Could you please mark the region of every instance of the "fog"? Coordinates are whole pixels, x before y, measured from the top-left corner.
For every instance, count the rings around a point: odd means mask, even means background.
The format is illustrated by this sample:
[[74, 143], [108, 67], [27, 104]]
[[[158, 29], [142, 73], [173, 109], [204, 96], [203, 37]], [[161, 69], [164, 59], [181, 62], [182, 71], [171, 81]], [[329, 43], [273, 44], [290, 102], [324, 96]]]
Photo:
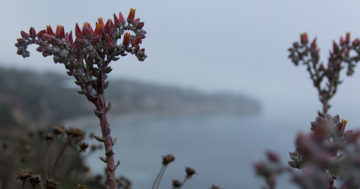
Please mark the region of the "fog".
[[[20, 35], [20, 30], [27, 30], [32, 26], [39, 30], [49, 24], [54, 27], [58, 24], [64, 25], [66, 30], [72, 30], [76, 22], [81, 24], [86, 21], [94, 24], [98, 17], [112, 18], [112, 14], [121, 11], [126, 16], [130, 8], [137, 8], [136, 16], [145, 21], [145, 28], [148, 32], [143, 44], [149, 57], [143, 62], [137, 62], [135, 57], [127, 56], [118, 61], [113, 63], [114, 70], [111, 77], [119, 77], [174, 86], [181, 86], [198, 89], [209, 92], [218, 91], [226, 91], [234, 93], [244, 93], [258, 99], [263, 103], [265, 115], [282, 117], [286, 112], [286, 116], [295, 117], [302, 115], [310, 118], [314, 117], [315, 110], [320, 108], [316, 94], [308, 75], [303, 67], [295, 67], [288, 58], [287, 48], [295, 41], [299, 39], [299, 34], [308, 31], [310, 38], [317, 37], [321, 50], [322, 60], [326, 61], [332, 41], [349, 31], [353, 37], [360, 36], [360, 27], [358, 23], [360, 2], [355, 0], [334, 1], [324, 0], [313, 1], [309, 0], [298, 1], [280, 0], [275, 1], [261, 0], [246, 1], [234, 0], [214, 0], [210, 1], [200, 0], [158, 0], [154, 1], [142, 0], [125, 0], [121, 1], [109, 0], [103, 2], [87, 0], [69, 1], [71, 0], [55, 1], [42, 0], [32, 1], [18, 1], [2, 0], [0, 11], [1, 32], [0, 39], [0, 63], [7, 66], [43, 71], [48, 70], [64, 73], [63, 66], [53, 64], [51, 58], [44, 58], [32, 48], [32, 54], [30, 58], [24, 59], [16, 54], [15, 41]], [[352, 78], [345, 78], [344, 84], [340, 86], [338, 93], [332, 101], [333, 107], [329, 113], [341, 113], [345, 117], [352, 117], [356, 119], [354, 112], [360, 104], [358, 98], [360, 91], [360, 84], [359, 68]], [[355, 121], [360, 125], [360, 119]]]

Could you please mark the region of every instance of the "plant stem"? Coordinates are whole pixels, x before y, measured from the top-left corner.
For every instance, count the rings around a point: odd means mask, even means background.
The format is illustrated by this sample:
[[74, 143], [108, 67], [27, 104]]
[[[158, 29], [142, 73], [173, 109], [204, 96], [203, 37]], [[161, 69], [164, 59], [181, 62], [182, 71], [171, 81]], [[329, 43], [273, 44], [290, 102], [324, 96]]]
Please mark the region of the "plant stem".
[[163, 176], [166, 170], [167, 166], [163, 166], [162, 172], [160, 172], [160, 173], [157, 184], [156, 189], [158, 189], [161, 182]]
[[116, 184], [115, 169], [114, 158], [113, 145], [112, 138], [110, 134], [110, 130], [109, 125], [107, 118], [106, 111], [106, 104], [105, 99], [103, 94], [98, 94], [97, 98], [96, 107], [97, 111], [102, 112], [102, 113], [99, 117], [99, 119], [101, 127], [102, 136], [104, 140], [105, 151], [107, 168], [107, 179], [109, 184], [109, 188], [112, 189], [116, 189]]
[[153, 184], [152, 189], [155, 189], [157, 182], [159, 178], [162, 173], [164, 168], [166, 167], [163, 165], [160, 170], [156, 177], [156, 179], [155, 179]]

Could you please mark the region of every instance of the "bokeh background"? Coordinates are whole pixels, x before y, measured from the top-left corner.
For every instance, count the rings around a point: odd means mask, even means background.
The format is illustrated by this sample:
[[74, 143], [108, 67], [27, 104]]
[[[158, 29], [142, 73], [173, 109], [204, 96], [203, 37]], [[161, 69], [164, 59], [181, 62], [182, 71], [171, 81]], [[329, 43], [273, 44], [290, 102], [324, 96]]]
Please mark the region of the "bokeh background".
[[[32, 47], [30, 58], [24, 59], [16, 54], [15, 42], [20, 35], [20, 30], [27, 30], [32, 26], [39, 30], [49, 24], [54, 27], [58, 24], [64, 25], [66, 30], [73, 30], [76, 23], [90, 22], [93, 26], [97, 18], [112, 19], [112, 14], [121, 11], [126, 16], [131, 8], [136, 8], [136, 17], [140, 17], [145, 23], [144, 29], [148, 32], [142, 46], [146, 48], [148, 58], [143, 62], [138, 62], [135, 57], [127, 56], [114, 63], [111, 77], [171, 87], [178, 87], [200, 91], [206, 94], [221, 92], [236, 95], [244, 95], [256, 100], [261, 104], [261, 113], [256, 116], [226, 116], [209, 122], [209, 116], [203, 119], [198, 117], [191, 123], [186, 122], [189, 117], [164, 118], [158, 115], [154, 118], [136, 116], [130, 120], [143, 119], [142, 123], [157, 120], [153, 125], [162, 125], [167, 129], [174, 123], [168, 120], [185, 120], [184, 124], [177, 128], [183, 128], [184, 133], [199, 133], [190, 140], [189, 148], [180, 149], [180, 157], [187, 158], [185, 162], [178, 161], [180, 169], [185, 163], [192, 164], [191, 156], [181, 155], [191, 151], [190, 147], [195, 144], [203, 131], [214, 129], [222, 132], [222, 126], [228, 129], [229, 133], [214, 135], [217, 139], [208, 138], [208, 141], [227, 139], [227, 135], [235, 130], [234, 141], [226, 142], [213, 150], [214, 154], [221, 153], [221, 149], [227, 149], [228, 155], [235, 154], [232, 164], [243, 161], [248, 165], [245, 172], [229, 172], [235, 179], [215, 179], [231, 168], [231, 164], [222, 166], [221, 161], [216, 163], [218, 167], [204, 171], [209, 175], [217, 175], [205, 178], [200, 170], [198, 182], [195, 177], [191, 182], [200, 186], [218, 184], [230, 188], [237, 186], [245, 186], [249, 177], [253, 181], [252, 186], [258, 184], [251, 168], [251, 162], [262, 157], [262, 150], [270, 147], [279, 151], [285, 159], [291, 149], [296, 132], [309, 130], [309, 122], [315, 119], [317, 110], [321, 108], [316, 91], [303, 67], [295, 67], [288, 58], [287, 48], [295, 41], [299, 40], [299, 33], [308, 32], [310, 38], [318, 37], [318, 41], [321, 51], [321, 61], [326, 62], [333, 40], [337, 40], [347, 32], [351, 32], [353, 38], [360, 37], [359, 10], [360, 2], [355, 0], [320, 0], [316, 1], [308, 0], [297, 1], [281, 0], [255, 0], [251, 1], [233, 0], [124, 0], [120, 1], [112, 0], [103, 1], [83, 0], [72, 1], [68, 0], [56, 1], [43, 0], [29, 1], [18, 1], [2, 0], [0, 11], [1, 34], [0, 39], [0, 66], [40, 72], [49, 71], [62, 74], [66, 73], [60, 64], [54, 65], [51, 58], [44, 58]], [[343, 78], [344, 82], [339, 88], [337, 95], [329, 102], [334, 106], [330, 110], [330, 114], [338, 114], [349, 121], [349, 127], [356, 128], [360, 126], [359, 106], [360, 80], [359, 68], [356, 68], [354, 76], [350, 78]], [[149, 171], [158, 167], [156, 160], [167, 151], [174, 153], [182, 146], [164, 148], [154, 144], [154, 150], [149, 149], [151, 157], [149, 161], [140, 158], [136, 160], [150, 166]], [[151, 177], [146, 174], [142, 177], [135, 173], [131, 173], [133, 180], [147, 184]], [[171, 140], [171, 129], [159, 136], [155, 134], [152, 138], [162, 137]], [[236, 140], [248, 132], [254, 135], [248, 140]], [[125, 168], [121, 171], [125, 174], [134, 168], [121, 161]], [[226, 126], [226, 120], [233, 120], [236, 127]], [[200, 124], [204, 125], [195, 129], [183, 125]], [[133, 125], [132, 121], [121, 120], [122, 125]], [[125, 137], [133, 138], [130, 131], [126, 130]], [[211, 148], [211, 143], [204, 142], [202, 147]], [[137, 150], [128, 144], [129, 153]], [[142, 138], [137, 138], [138, 145], [142, 146]], [[182, 175], [181, 171], [177, 169], [173, 174]], [[222, 174], [216, 174], [215, 169], [223, 170]], [[198, 160], [192, 160], [195, 168]], [[208, 167], [213, 165], [205, 164], [200, 167]], [[252, 154], [251, 158], [244, 154]], [[241, 166], [234, 167], [242, 170]], [[262, 141], [257, 144], [256, 140]]]

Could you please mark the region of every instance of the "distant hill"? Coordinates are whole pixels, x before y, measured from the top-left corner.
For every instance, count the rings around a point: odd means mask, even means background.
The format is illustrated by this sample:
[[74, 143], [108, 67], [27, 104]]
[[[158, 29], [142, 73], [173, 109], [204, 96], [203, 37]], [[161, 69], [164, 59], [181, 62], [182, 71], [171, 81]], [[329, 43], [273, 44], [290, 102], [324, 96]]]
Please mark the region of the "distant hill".
[[[0, 127], [16, 126], [27, 125], [33, 127], [41, 127], [75, 117], [85, 115], [91, 115], [93, 107], [86, 100], [84, 96], [78, 94], [72, 78], [53, 73], [40, 73], [4, 68], [0, 68]], [[106, 95], [112, 104], [111, 113], [142, 113], [147, 112], [170, 113], [235, 113], [240, 115], [247, 114], [258, 114], [260, 111], [260, 104], [255, 100], [241, 95], [219, 94], [206, 94], [198, 91], [157, 85], [125, 80], [111, 80]]]

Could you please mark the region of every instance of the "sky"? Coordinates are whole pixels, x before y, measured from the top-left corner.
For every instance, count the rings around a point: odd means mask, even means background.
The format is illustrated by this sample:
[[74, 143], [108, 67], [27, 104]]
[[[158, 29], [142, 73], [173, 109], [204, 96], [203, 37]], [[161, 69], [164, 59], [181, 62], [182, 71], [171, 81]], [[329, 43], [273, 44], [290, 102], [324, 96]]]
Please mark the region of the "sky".
[[[94, 0], [64, 0], [60, 1], [42, 0], [1, 0], [0, 15], [1, 29], [0, 42], [0, 65], [39, 71], [53, 71], [65, 74], [64, 66], [52, 63], [52, 58], [43, 58], [32, 46], [30, 58], [24, 59], [16, 54], [15, 42], [20, 36], [20, 30], [28, 30], [32, 25], [38, 30], [45, 28], [49, 24], [54, 27], [58, 24], [64, 25], [66, 31], [74, 29], [75, 23], [91, 22], [93, 26], [99, 16], [106, 20], [120, 11], [126, 16], [131, 8], [136, 8], [136, 16], [145, 22], [144, 28], [148, 33], [142, 45], [146, 50], [148, 57], [144, 62], [138, 62], [134, 56], [128, 56], [112, 63], [113, 67], [112, 77], [133, 79], [145, 82], [198, 89], [207, 92], [225, 91], [233, 93], [242, 93], [258, 99], [262, 102], [268, 115], [274, 112], [280, 112], [275, 115], [281, 117], [280, 111], [290, 116], [304, 115], [313, 118], [316, 110], [320, 108], [316, 92], [304, 67], [295, 67], [288, 58], [287, 48], [291, 46], [292, 42], [297, 41], [300, 33], [308, 32], [310, 38], [317, 37], [321, 51], [321, 59], [326, 62], [332, 42], [347, 32], [351, 32], [353, 37], [360, 37], [360, 10], [360, 0], [303, 0], [299, 1], [289, 0], [181, 0], [108, 0], [104, 1]], [[338, 113], [355, 119], [360, 126], [360, 119], [355, 114], [360, 104], [360, 70], [356, 68], [354, 77], [344, 78], [345, 82], [339, 88], [338, 93], [331, 102], [334, 108], [329, 113]]]

